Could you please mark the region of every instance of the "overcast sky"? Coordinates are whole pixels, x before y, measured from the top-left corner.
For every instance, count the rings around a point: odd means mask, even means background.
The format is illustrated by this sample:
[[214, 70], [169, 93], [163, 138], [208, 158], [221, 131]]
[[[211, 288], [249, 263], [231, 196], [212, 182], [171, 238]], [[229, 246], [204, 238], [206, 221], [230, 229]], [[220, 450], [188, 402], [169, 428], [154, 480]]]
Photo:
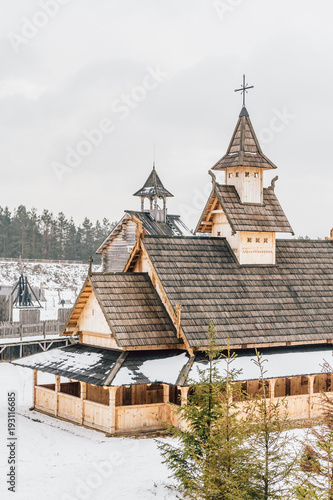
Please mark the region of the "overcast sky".
[[46, 208], [56, 213], [60, 211], [80, 222], [85, 217], [119, 219], [125, 209], [139, 209], [140, 201], [131, 195], [143, 185], [152, 167], [154, 142], [156, 146], [156, 168], [166, 188], [175, 195], [168, 203], [170, 213], [180, 213], [191, 229], [195, 226], [211, 186], [208, 170], [225, 153], [241, 108], [241, 96], [233, 92], [242, 83], [242, 74], [246, 72], [247, 82], [256, 87], [247, 94], [247, 108], [264, 153], [279, 167], [277, 171], [265, 173], [265, 186], [277, 173], [276, 193], [296, 235], [308, 235], [314, 238], [327, 236], [333, 226], [332, 119], [333, 70], [332, 65], [333, 33], [333, 2], [329, 0], [318, 2], [302, 0], [74, 0], [0, 0], [1, 9], [0, 78], [0, 158], [1, 164], [0, 205], [14, 208], [21, 204], [41, 210]]

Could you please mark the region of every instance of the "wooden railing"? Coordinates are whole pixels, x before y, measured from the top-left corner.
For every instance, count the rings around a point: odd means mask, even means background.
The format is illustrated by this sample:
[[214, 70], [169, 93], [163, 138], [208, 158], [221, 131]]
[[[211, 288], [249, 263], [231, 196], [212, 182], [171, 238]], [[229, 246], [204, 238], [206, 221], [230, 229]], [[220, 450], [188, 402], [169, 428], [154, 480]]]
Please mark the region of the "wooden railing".
[[106, 405], [101, 404], [86, 400], [83, 400], [83, 424], [89, 427], [91, 427], [108, 432], [110, 432], [111, 422], [110, 407]]
[[57, 411], [57, 415], [62, 418], [70, 420], [74, 422], [81, 423], [82, 407], [82, 401], [80, 398], [70, 395], [62, 393], [58, 393]]
[[124, 406], [116, 407], [116, 432], [125, 432], [150, 430], [155, 429], [160, 429], [164, 428], [163, 422], [168, 419], [168, 405], [164, 403], [156, 403], [158, 404], [153, 404], [129, 406]]
[[56, 415], [56, 394], [54, 390], [39, 386], [36, 386], [34, 390], [35, 390], [35, 408], [51, 414], [52, 415]]
[[[186, 425], [175, 412], [175, 407], [169, 403], [163, 403], [128, 406], [115, 406], [113, 413], [110, 406], [94, 402], [61, 392], [57, 392], [47, 387], [35, 386], [35, 408], [51, 415], [58, 416], [67, 420], [81, 424], [107, 432], [114, 432], [119, 433], [164, 429], [166, 422], [185, 429]], [[321, 410], [321, 394], [286, 396], [285, 400], [290, 420], [297, 420], [319, 417]], [[275, 403], [283, 398], [273, 398], [266, 401]], [[239, 402], [240, 410], [245, 403]], [[333, 393], [325, 393], [329, 396]], [[110, 420], [114, 418], [114, 423]]]
[[60, 321], [56, 320], [52, 321], [48, 320], [50, 321], [45, 321], [34, 324], [10, 323], [0, 323], [0, 340], [8, 338], [18, 338], [22, 341], [25, 337], [38, 336], [57, 335], [62, 333], [64, 327], [64, 323]]

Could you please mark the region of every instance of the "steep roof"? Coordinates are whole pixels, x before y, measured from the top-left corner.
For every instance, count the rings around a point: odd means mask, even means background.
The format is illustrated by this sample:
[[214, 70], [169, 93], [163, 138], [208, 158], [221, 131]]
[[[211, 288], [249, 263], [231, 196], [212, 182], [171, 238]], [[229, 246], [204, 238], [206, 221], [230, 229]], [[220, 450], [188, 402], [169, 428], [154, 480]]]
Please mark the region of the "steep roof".
[[219, 203], [225, 214], [231, 227], [234, 232], [241, 231], [280, 232], [293, 233], [293, 230], [272, 188], [263, 188], [263, 204], [249, 204], [241, 202], [235, 187], [230, 185], [221, 185], [216, 183], [206, 206], [196, 228], [196, 232], [211, 232], [212, 210], [215, 201]]
[[230, 167], [244, 166], [251, 167], [257, 167], [265, 169], [273, 169], [277, 168], [263, 153], [255, 133], [248, 113], [245, 107], [243, 107], [240, 114], [236, 127], [226, 153], [212, 168], [214, 170], [224, 170]]
[[164, 197], [174, 197], [169, 191], [165, 189], [157, 173], [154, 165], [152, 170], [150, 174], [143, 187], [133, 195], [136, 196], [145, 196], [149, 197], [153, 196]]
[[95, 273], [88, 277], [86, 282], [69, 319], [66, 327], [71, 328], [75, 326], [80, 315], [92, 292], [94, 293], [101, 307], [108, 324], [120, 347], [147, 346], [173, 344], [179, 344], [181, 340], [177, 339], [175, 328], [150, 280], [149, 276], [145, 273]]
[[135, 211], [127, 210], [121, 220], [113, 229], [109, 236], [108, 236], [97, 250], [96, 253], [101, 253], [121, 231], [123, 226], [132, 214], [133, 215], [142, 222], [143, 228], [148, 235], [184, 236], [190, 236], [192, 233], [186, 226], [181, 219], [179, 215], [166, 215], [166, 222], [161, 222], [155, 221], [151, 215], [147, 212]]
[[224, 345], [229, 337], [232, 346], [251, 345], [264, 345], [272, 343], [331, 342], [333, 337], [333, 242], [317, 240], [276, 240], [276, 266], [241, 266], [237, 263], [225, 238], [147, 237], [142, 241], [172, 306], [182, 305], [181, 326], [189, 344], [194, 347], [207, 345], [207, 327], [211, 319], [215, 322], [218, 343]]

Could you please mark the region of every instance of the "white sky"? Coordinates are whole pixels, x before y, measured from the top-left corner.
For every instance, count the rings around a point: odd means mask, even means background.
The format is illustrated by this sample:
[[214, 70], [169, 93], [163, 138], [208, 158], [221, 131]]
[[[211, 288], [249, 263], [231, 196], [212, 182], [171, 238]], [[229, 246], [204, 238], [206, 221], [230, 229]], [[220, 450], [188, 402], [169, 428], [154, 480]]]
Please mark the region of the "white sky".
[[[62, 211], [80, 221], [85, 217], [119, 219], [125, 209], [139, 209], [140, 201], [131, 195], [142, 186], [151, 170], [154, 144], [156, 142], [156, 166], [163, 183], [175, 196], [169, 203], [169, 213], [180, 213], [192, 229], [195, 225], [210, 186], [209, 168], [225, 153], [241, 108], [241, 97], [233, 92], [241, 84], [243, 72], [255, 87], [247, 96], [247, 105], [257, 136], [264, 138], [263, 151], [280, 168], [272, 173], [266, 173], [265, 186], [278, 173], [276, 193], [297, 235], [325, 237], [333, 225], [331, 133], [332, 90], [333, 6], [332, 1], [284, 0], [120, 0], [0, 0], [1, 13], [0, 70], [0, 155], [2, 172], [0, 205], [12, 208], [22, 204], [41, 210], [47, 208], [56, 213]], [[115, 129], [74, 168], [64, 174], [62, 183], [57, 179], [52, 165], [56, 162], [65, 164], [66, 148], [75, 148], [85, 138], [83, 131], [95, 129], [105, 117], [111, 120]], [[147, 91], [143, 97], [123, 120], [118, 107], [111, 109], [116, 100], [133, 93], [140, 98], [143, 94], [139, 88], [149, 70], [158, 67], [166, 74], [156, 89]], [[285, 111], [290, 116], [284, 123], [274, 118]], [[278, 130], [267, 133], [273, 122]]]

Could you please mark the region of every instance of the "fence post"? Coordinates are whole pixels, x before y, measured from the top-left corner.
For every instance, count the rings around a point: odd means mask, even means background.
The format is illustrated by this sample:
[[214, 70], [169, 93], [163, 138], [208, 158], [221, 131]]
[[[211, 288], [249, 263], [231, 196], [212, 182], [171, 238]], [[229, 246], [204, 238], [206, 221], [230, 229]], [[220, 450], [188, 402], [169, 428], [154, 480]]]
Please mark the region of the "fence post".
[[19, 329], [20, 339], [22, 342], [23, 330], [23, 324], [21, 323], [19, 325]]
[[43, 321], [43, 336], [45, 340], [46, 336], [46, 324], [45, 323], [47, 322]]

